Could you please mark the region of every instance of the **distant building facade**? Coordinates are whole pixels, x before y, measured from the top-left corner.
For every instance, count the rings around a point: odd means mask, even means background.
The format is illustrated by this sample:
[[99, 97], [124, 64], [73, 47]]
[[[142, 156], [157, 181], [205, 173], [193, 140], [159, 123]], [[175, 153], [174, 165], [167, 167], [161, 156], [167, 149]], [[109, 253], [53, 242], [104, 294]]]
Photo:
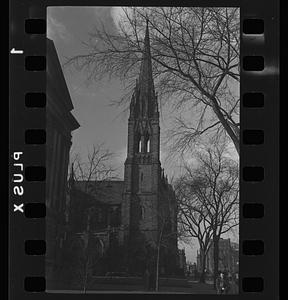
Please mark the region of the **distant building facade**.
[[59, 263], [59, 254], [65, 238], [65, 215], [67, 182], [67, 175], [69, 159], [69, 153], [71, 145], [71, 132], [75, 130], [80, 126], [71, 113], [73, 106], [66, 84], [54, 44], [52, 40], [47, 39], [47, 85], [46, 94], [47, 98], [46, 111], [46, 133], [47, 137], [46, 148], [46, 246], [46, 281], [53, 277], [53, 273], [57, 270]]
[[197, 264], [195, 261], [194, 263], [188, 262], [187, 265], [187, 274], [189, 277], [193, 277], [196, 278], [197, 276], [198, 271], [197, 270]]
[[[224, 239], [220, 238], [219, 243], [219, 255], [218, 270], [221, 271], [227, 270], [231, 273], [238, 273], [239, 257], [239, 244], [237, 243], [231, 242], [229, 238], [228, 239]], [[206, 257], [206, 271], [213, 274], [214, 270], [214, 247], [212, 242], [211, 240], [211, 245], [209, 249], [208, 253]], [[201, 254], [199, 250], [197, 253], [197, 268], [198, 272], [202, 272], [202, 263]]]
[[178, 255], [179, 259], [179, 266], [182, 271], [183, 269], [183, 274], [186, 275], [187, 271], [187, 267], [186, 258], [185, 249], [180, 249], [177, 251], [179, 251]]
[[[73, 179], [73, 170], [70, 182], [70, 208], [69, 225], [71, 237], [77, 233], [83, 236], [89, 227], [90, 237], [99, 245], [98, 249], [103, 248], [99, 253], [100, 257], [95, 273], [119, 270], [134, 274], [142, 274], [146, 268], [154, 272], [158, 252], [160, 263], [160, 273], [167, 274], [173, 274], [180, 268], [180, 264], [185, 265], [185, 253], [180, 253], [180, 260], [177, 245], [177, 208], [175, 194], [165, 175], [160, 162], [160, 137], [159, 114], [157, 98], [154, 88], [148, 26], [147, 26], [144, 44], [144, 48], [140, 72], [130, 103], [130, 113], [128, 121], [128, 137], [127, 156], [124, 167], [124, 181], [82, 182]], [[114, 254], [109, 258], [105, 256], [109, 251]], [[103, 264], [99, 263], [102, 258]]]

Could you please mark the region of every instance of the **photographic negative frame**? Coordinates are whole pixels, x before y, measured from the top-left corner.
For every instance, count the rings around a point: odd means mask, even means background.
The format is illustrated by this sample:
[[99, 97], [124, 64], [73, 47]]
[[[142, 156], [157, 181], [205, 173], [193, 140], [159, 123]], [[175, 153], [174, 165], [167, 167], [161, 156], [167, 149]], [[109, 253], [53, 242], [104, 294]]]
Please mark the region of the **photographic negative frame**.
[[[276, 296], [278, 292], [278, 251], [279, 233], [277, 224], [279, 203], [278, 183], [279, 179], [279, 159], [278, 155], [279, 137], [278, 115], [279, 111], [279, 2], [265, 1], [217, 1], [193, 1], [186, 4], [184, 0], [182, 6], [205, 7], [240, 7], [240, 13], [240, 178], [239, 273], [239, 294], [232, 296], [247, 299], [257, 296], [265, 298]], [[59, 4], [59, 1], [31, 2], [25, 4], [11, 0], [10, 67], [10, 183], [9, 217], [10, 223], [9, 233], [10, 255], [9, 259], [10, 297], [27, 299], [40, 293], [41, 297], [72, 297], [66, 293], [46, 293], [45, 266], [46, 236], [47, 218], [45, 179], [48, 177], [45, 171], [46, 161], [46, 108], [47, 100], [46, 93], [47, 45], [46, 40], [47, 8], [57, 6], [101, 6], [93, 1], [65, 1]], [[111, 2], [111, 6], [128, 6], [128, 4]], [[203, 294], [196, 296], [202, 298], [215, 296]], [[94, 297], [89, 292], [82, 297]], [[170, 292], [171, 296], [180, 297], [174, 293]]]

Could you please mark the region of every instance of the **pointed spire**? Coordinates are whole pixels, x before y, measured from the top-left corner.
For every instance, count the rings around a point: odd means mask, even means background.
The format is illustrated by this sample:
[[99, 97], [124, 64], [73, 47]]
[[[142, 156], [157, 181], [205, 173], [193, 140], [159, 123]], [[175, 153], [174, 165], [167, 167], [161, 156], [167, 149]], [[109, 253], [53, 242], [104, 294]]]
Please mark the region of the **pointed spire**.
[[148, 18], [146, 18], [146, 30], [145, 34], [144, 43], [143, 53], [141, 65], [140, 69], [139, 82], [142, 82], [142, 80], [152, 80], [153, 83], [152, 68], [151, 55], [150, 46], [149, 27]]
[[135, 90], [135, 97], [134, 101], [135, 103], [135, 113], [134, 117], [139, 118], [137, 117], [144, 118], [148, 118], [157, 116], [158, 112], [157, 99], [155, 93], [153, 78], [152, 67], [152, 62], [150, 46], [149, 27], [149, 21], [147, 16], [146, 18], [146, 29], [144, 41], [143, 54], [140, 69], [139, 79], [136, 83]]

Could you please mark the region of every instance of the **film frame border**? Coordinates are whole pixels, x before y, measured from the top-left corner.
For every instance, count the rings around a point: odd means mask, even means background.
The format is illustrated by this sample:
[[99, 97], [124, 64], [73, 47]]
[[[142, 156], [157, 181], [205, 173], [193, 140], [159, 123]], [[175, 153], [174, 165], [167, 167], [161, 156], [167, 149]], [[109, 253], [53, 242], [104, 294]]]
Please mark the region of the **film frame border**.
[[[278, 156], [279, 134], [279, 125], [277, 121], [279, 114], [279, 33], [279, 1], [252, 1], [198, 1], [184, 1], [178, 4], [184, 6], [228, 6], [240, 7], [241, 29], [240, 59], [241, 67], [240, 95], [241, 99], [240, 117], [241, 123], [240, 178], [239, 281], [239, 294], [231, 296], [248, 299], [256, 297], [263, 299], [275, 296], [278, 291], [278, 276], [279, 262], [277, 256], [279, 237], [278, 219], [279, 199], [278, 183], [279, 179], [279, 160]], [[24, 167], [23, 174], [25, 179], [22, 184], [26, 190], [19, 203], [17, 198], [9, 199], [10, 221], [9, 235], [10, 249], [9, 266], [10, 286], [10, 298], [20, 297], [23, 299], [40, 296], [65, 298], [73, 295], [59, 294], [35, 293], [24, 290], [25, 286], [29, 288], [35, 279], [38, 283], [40, 293], [44, 281], [41, 277], [45, 276], [45, 259], [43, 242], [45, 238], [45, 189], [45, 181], [28, 182], [29, 173], [37, 177], [37, 171], [45, 177], [40, 169], [31, 170], [31, 166], [45, 166], [45, 143], [34, 145], [25, 143], [26, 129], [45, 129], [45, 105], [46, 79], [45, 65], [46, 43], [46, 31], [34, 32], [24, 20], [38, 20], [38, 26], [44, 27], [40, 20], [46, 20], [46, 6], [98, 6], [102, 4], [95, 1], [55, 1], [29, 1], [25, 2], [14, 0], [10, 4], [11, 11], [10, 60], [10, 181], [16, 171], [13, 156], [13, 152], [23, 152], [22, 162]], [[30, 108], [25, 97], [27, 92], [40, 93], [42, 106], [37, 108]], [[251, 255], [251, 247], [264, 241], [264, 246], [259, 255]], [[26, 255], [25, 248], [26, 243], [34, 244], [35, 251], [39, 251], [38, 255]], [[258, 34], [249, 33], [249, 23], [256, 21]], [[128, 6], [133, 3], [109, 1], [105, 5]], [[38, 218], [33, 217], [32, 202], [38, 205]], [[34, 63], [35, 72], [25, 70], [28, 64]], [[172, 6], [172, 3], [153, 3], [158, 6]], [[251, 284], [258, 287], [259, 291], [249, 291]], [[263, 20], [263, 34], [259, 33], [261, 26], [257, 20]], [[214, 297], [214, 295], [198, 295], [201, 299]], [[249, 98], [253, 97], [255, 103], [251, 106]], [[242, 288], [243, 281], [246, 282], [246, 291]], [[14, 53], [22, 49], [24, 53]], [[264, 62], [264, 72], [260, 69]], [[243, 33], [245, 25], [248, 32]], [[145, 6], [154, 6], [151, 2]], [[93, 297], [88, 293], [85, 297]], [[142, 5], [136, 2], [132, 5]], [[20, 214], [21, 209], [26, 212]]]

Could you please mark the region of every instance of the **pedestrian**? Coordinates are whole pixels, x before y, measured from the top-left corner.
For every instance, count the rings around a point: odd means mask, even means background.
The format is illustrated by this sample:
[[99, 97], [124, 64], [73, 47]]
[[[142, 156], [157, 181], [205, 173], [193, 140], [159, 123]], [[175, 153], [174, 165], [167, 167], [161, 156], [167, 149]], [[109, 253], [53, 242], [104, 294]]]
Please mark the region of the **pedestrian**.
[[224, 271], [223, 278], [223, 283], [224, 293], [227, 294], [228, 294], [230, 289], [230, 285], [228, 273], [227, 271]]
[[224, 286], [223, 273], [221, 271], [218, 273], [218, 277], [216, 279], [216, 288], [217, 294], [222, 294], [224, 291]]
[[239, 284], [239, 275], [236, 271], [235, 276], [235, 282], [238, 286]]

